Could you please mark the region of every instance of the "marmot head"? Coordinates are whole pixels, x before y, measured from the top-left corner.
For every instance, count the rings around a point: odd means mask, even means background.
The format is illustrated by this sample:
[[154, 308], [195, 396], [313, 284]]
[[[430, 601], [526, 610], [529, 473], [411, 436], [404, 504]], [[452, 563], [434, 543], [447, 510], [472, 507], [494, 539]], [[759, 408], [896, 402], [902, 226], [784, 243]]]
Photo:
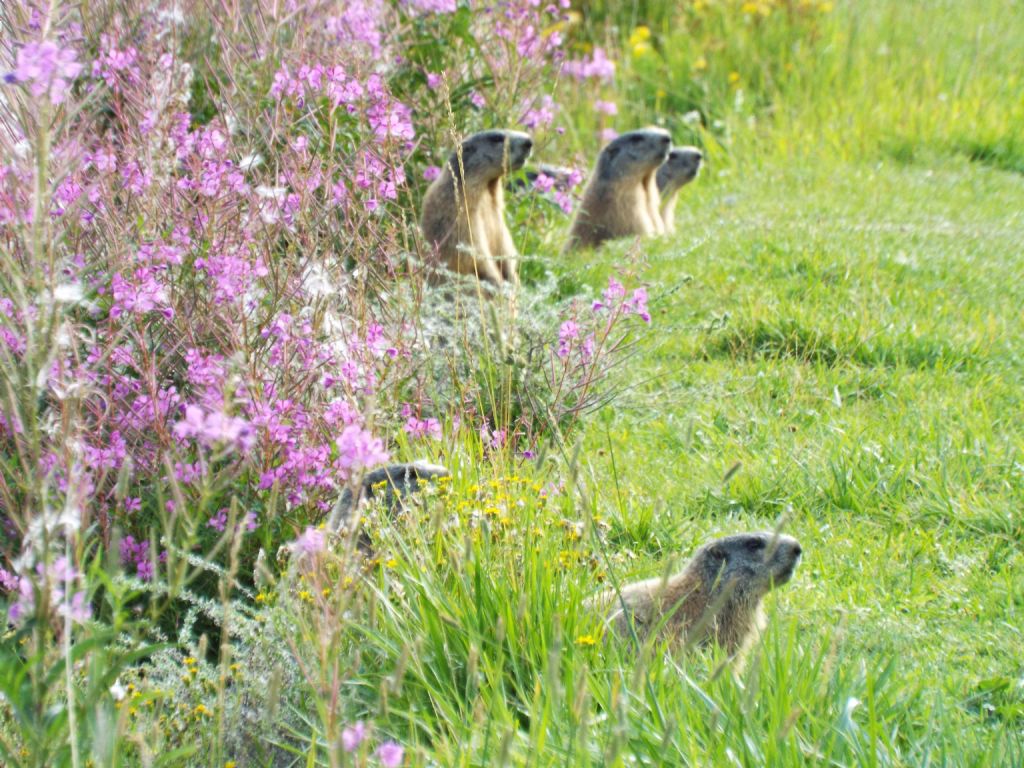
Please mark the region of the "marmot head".
[[490, 130], [473, 134], [463, 141], [460, 150], [453, 151], [449, 159], [449, 164], [453, 175], [458, 179], [462, 174], [464, 168], [465, 177], [488, 182], [495, 180], [511, 171], [518, 170], [523, 166], [531, 151], [533, 144], [531, 137], [523, 132], [503, 130]]
[[599, 154], [596, 173], [602, 180], [615, 181], [626, 179], [641, 179], [664, 162], [671, 146], [671, 138], [668, 132], [659, 128], [646, 128], [622, 134], [605, 146]]
[[709, 588], [712, 599], [728, 589], [732, 600], [757, 601], [773, 588], [785, 583], [791, 578], [799, 561], [802, 551], [799, 542], [792, 537], [772, 532], [757, 532], [730, 535], [705, 544], [697, 551], [691, 562], [691, 566]]
[[702, 164], [703, 157], [701, 151], [695, 147], [687, 146], [673, 148], [662, 166], [657, 170], [657, 184], [663, 198], [693, 180], [698, 174]]

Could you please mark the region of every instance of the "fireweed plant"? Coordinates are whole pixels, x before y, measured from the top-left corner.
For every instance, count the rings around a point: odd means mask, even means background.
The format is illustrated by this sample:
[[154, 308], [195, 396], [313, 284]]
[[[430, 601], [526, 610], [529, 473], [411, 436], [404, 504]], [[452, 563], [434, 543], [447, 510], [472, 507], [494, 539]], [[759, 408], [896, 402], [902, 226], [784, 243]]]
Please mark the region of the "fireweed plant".
[[[186, 726], [217, 721], [208, 752], [216, 765], [226, 761], [225, 700], [239, 659], [253, 657], [265, 584], [314, 579], [322, 601], [328, 584], [359, 576], [312, 577], [329, 543], [317, 525], [347, 482], [400, 453], [526, 461], [548, 440], [563, 441], [585, 412], [604, 401], [603, 381], [649, 320], [645, 291], [610, 280], [599, 299], [560, 299], [527, 286], [520, 301], [547, 308], [516, 325], [479, 294], [459, 305], [445, 335], [430, 319], [448, 311], [441, 292], [424, 284], [422, 265], [429, 254], [414, 232], [417, 199], [443, 148], [480, 126], [514, 125], [557, 136], [557, 104], [543, 87], [561, 70], [566, 3], [498, 2], [471, 7], [441, 1], [250, 4], [135, 3], [131, 2], [3, 6], [0, 101], [0, 563], [9, 629], [2, 641], [0, 752], [10, 765], [115, 764], [121, 757], [172, 764], [197, 750]], [[390, 766], [402, 762], [402, 748], [384, 738], [372, 740], [337, 698], [352, 655], [336, 655], [341, 613], [324, 618], [322, 664], [294, 669], [299, 648], [279, 643], [270, 672], [335, 694], [312, 733], [329, 735], [331, 765], [350, 753]], [[185, 686], [210, 663], [206, 698], [160, 710], [160, 692], [135, 682], [184, 649]], [[539, 185], [565, 211], [577, 178], [560, 189]], [[167, 732], [134, 730], [143, 706]], [[483, 340], [479, 348], [460, 343], [459, 333]]]

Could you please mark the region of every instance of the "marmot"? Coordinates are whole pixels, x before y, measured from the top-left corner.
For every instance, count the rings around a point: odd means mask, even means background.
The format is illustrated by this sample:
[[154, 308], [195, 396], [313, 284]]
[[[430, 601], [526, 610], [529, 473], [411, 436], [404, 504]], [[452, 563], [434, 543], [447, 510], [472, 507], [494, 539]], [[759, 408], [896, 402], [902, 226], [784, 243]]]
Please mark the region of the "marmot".
[[655, 235], [661, 226], [657, 196], [656, 170], [665, 161], [671, 145], [671, 138], [667, 131], [657, 128], [646, 128], [621, 134], [602, 149], [571, 228], [566, 251], [598, 245], [606, 240], [631, 235]]
[[[394, 512], [402, 506], [404, 499], [420, 490], [422, 486], [436, 478], [449, 476], [449, 472], [445, 467], [422, 461], [402, 464], [394, 464], [373, 470], [364, 476], [359, 486], [357, 498], [350, 488], [345, 488], [335, 504], [328, 518], [326, 529], [336, 533], [354, 527], [353, 513], [364, 501], [373, 499], [379, 495], [383, 497], [386, 509], [390, 512]], [[357, 541], [361, 549], [369, 551], [369, 538], [361, 532]]]
[[532, 149], [532, 139], [525, 133], [501, 130], [491, 130], [473, 134], [452, 153], [441, 174], [429, 188], [424, 199], [421, 226], [424, 236], [439, 258], [449, 269], [460, 274], [471, 274], [500, 286], [506, 282], [514, 284], [518, 282], [517, 252], [504, 218], [504, 175], [523, 166]]
[[631, 622], [641, 640], [653, 629], [659, 628], [674, 640], [683, 640], [688, 645], [702, 644], [712, 640], [740, 659], [759, 635], [766, 622], [761, 600], [771, 589], [790, 581], [801, 555], [801, 545], [792, 537], [771, 532], [733, 534], [710, 542], [699, 548], [682, 572], [668, 578], [658, 577], [626, 585], [620, 588], [621, 597], [612, 589], [589, 599], [588, 604], [602, 610], [607, 617], [607, 623], [621, 636], [628, 637]]
[[680, 189], [697, 177], [701, 167], [703, 157], [701, 151], [693, 146], [672, 148], [666, 161], [657, 171], [656, 178], [661, 204], [660, 212], [665, 233], [675, 233], [674, 215], [675, 207]]

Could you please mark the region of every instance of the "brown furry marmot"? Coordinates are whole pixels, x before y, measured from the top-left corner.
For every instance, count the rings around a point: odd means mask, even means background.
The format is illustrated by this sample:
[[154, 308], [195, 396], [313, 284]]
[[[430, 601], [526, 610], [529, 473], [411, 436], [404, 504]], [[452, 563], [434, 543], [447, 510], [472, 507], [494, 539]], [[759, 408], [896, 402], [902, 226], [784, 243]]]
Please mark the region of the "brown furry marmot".
[[502, 130], [490, 130], [471, 135], [452, 153], [441, 174], [428, 189], [423, 204], [421, 227], [426, 240], [435, 251], [438, 260], [455, 273], [473, 275], [499, 286], [505, 283], [518, 284], [517, 252], [504, 218], [504, 195], [503, 176], [522, 167], [532, 148], [532, 139], [525, 133]]
[[790, 580], [801, 556], [801, 545], [792, 537], [771, 532], [733, 534], [710, 542], [699, 548], [682, 572], [667, 578], [658, 577], [626, 585], [620, 589], [621, 597], [612, 589], [588, 600], [589, 606], [601, 609], [607, 617], [607, 623], [621, 636], [628, 637], [631, 622], [641, 640], [653, 630], [661, 631], [672, 638], [693, 645], [714, 641], [732, 654], [740, 657], [758, 637], [766, 622], [761, 599], [772, 589]]
[[665, 233], [675, 233], [674, 213], [679, 192], [681, 188], [696, 178], [701, 167], [703, 158], [701, 151], [694, 146], [672, 148], [665, 162], [656, 172], [656, 179], [661, 205], [660, 211]]
[[572, 225], [566, 251], [596, 246], [607, 240], [632, 235], [656, 235], [661, 227], [657, 195], [656, 170], [665, 161], [671, 145], [671, 136], [660, 128], [646, 128], [621, 134], [601, 150], [590, 180], [584, 191], [580, 208]]

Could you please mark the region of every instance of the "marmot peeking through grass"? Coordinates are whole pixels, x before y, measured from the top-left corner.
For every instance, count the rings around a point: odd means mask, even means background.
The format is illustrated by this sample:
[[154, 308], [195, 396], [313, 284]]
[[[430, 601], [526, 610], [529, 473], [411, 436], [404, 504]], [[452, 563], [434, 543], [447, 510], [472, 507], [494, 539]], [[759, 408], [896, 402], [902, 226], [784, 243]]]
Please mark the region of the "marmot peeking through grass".
[[675, 233], [674, 214], [675, 208], [680, 189], [697, 177], [701, 167], [703, 157], [701, 151], [694, 146], [672, 148], [665, 162], [657, 171], [656, 178], [661, 204], [660, 213], [665, 233]]
[[761, 599], [772, 589], [790, 580], [803, 551], [795, 538], [771, 532], [733, 534], [701, 546], [682, 571], [668, 578], [658, 577], [626, 585], [620, 588], [621, 597], [612, 589], [587, 600], [588, 606], [600, 609], [607, 617], [607, 622], [619, 636], [629, 637], [631, 623], [641, 641], [652, 631], [661, 632], [688, 645], [696, 645], [714, 641], [739, 658], [758, 637], [766, 622]]
[[[344, 489], [333, 508], [326, 525], [327, 529], [335, 533], [353, 529], [356, 524], [354, 513], [363, 502], [379, 497], [383, 497], [385, 506], [389, 513], [399, 510], [406, 499], [420, 490], [422, 486], [441, 477], [447, 477], [451, 474], [445, 467], [423, 461], [401, 464], [394, 464], [373, 470], [365, 475], [359, 486], [358, 495], [348, 488]], [[360, 532], [357, 542], [361, 549], [369, 552], [370, 542], [365, 533]]]
[[650, 196], [657, 195], [656, 170], [665, 161], [671, 145], [671, 136], [660, 128], [646, 128], [621, 134], [602, 149], [571, 228], [566, 251], [596, 246], [607, 240], [632, 235], [656, 235], [661, 227], [659, 206]]
[[532, 148], [532, 139], [525, 133], [501, 130], [492, 130], [472, 134], [451, 155], [441, 174], [429, 188], [424, 199], [421, 227], [428, 244], [436, 250], [436, 257], [451, 270], [460, 274], [474, 275], [499, 287], [505, 283], [518, 284], [517, 252], [504, 217], [504, 175], [523, 166]]

